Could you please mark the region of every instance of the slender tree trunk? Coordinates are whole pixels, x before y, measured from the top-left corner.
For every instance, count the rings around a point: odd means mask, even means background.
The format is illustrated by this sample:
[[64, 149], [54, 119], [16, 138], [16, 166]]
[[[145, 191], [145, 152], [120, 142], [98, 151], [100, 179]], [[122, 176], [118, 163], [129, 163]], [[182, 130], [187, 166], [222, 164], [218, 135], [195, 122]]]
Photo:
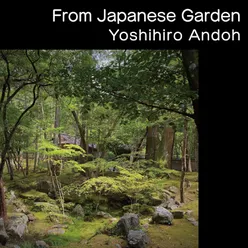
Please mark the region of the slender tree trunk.
[[[60, 107], [58, 97], [56, 97], [55, 104], [55, 111], [54, 124], [54, 128], [56, 128], [60, 127]], [[54, 134], [54, 144], [56, 145], [60, 145], [61, 143], [61, 135], [59, 134], [57, 135], [56, 131]]]
[[187, 120], [185, 116], [184, 121], [184, 134], [182, 150], [182, 164], [181, 171], [180, 188], [180, 202], [183, 203], [184, 203], [184, 189], [185, 173], [187, 165]]
[[186, 147], [187, 161], [187, 166], [186, 171], [188, 172], [192, 172], [191, 158], [190, 141], [189, 143], [188, 132], [187, 134], [187, 142]]
[[10, 180], [13, 180], [14, 179], [14, 175], [12, 163], [10, 158], [8, 157], [6, 160], [6, 161], [8, 172], [10, 176]]
[[136, 145], [135, 153], [137, 154], [135, 154], [133, 162], [137, 161], [139, 157], [138, 153], [141, 149], [143, 142], [147, 136], [148, 131], [148, 127], [147, 126], [146, 131], [144, 135], [140, 140], [137, 146]]
[[[199, 65], [198, 56], [198, 51], [196, 50], [182, 50], [182, 55], [183, 63], [186, 73], [189, 84], [190, 90], [194, 91], [197, 93], [198, 93], [199, 87], [199, 72], [198, 63]], [[192, 97], [192, 103], [194, 111], [194, 119], [197, 129], [198, 133], [199, 131], [199, 100], [198, 98], [194, 99]]]
[[7, 212], [6, 203], [4, 189], [4, 185], [2, 177], [0, 179], [0, 218], [3, 218], [4, 219], [4, 223], [6, 223], [7, 219]]
[[198, 171], [199, 165], [199, 148], [198, 150], [199, 146], [198, 138], [198, 134], [199, 133], [195, 132], [195, 167], [196, 171]]
[[26, 176], [28, 176], [29, 172], [29, 153], [27, 152], [25, 153], [26, 163]]
[[[88, 146], [86, 140], [86, 126], [80, 123], [77, 113], [73, 110], [72, 113], [73, 116], [79, 132], [81, 140], [80, 142], [80, 146], [84, 149], [85, 153], [88, 154]], [[80, 163], [84, 163], [87, 162], [88, 158], [87, 156], [84, 156], [84, 158], [81, 154], [79, 157], [79, 161]]]
[[192, 165], [191, 161], [191, 157], [189, 154], [188, 159], [188, 163], [187, 164], [188, 166], [187, 171], [190, 172], [192, 172]]
[[76, 123], [80, 136], [81, 140], [81, 146], [85, 151], [87, 154], [87, 146], [85, 136], [86, 136], [85, 127], [86, 126], [82, 125], [81, 124], [78, 117], [77, 113], [74, 111], [72, 111], [72, 114]]
[[170, 169], [172, 169], [172, 165], [173, 151], [175, 136], [175, 130], [171, 127], [167, 127], [165, 131], [166, 141], [167, 139], [166, 146], [167, 155], [166, 157], [167, 163], [167, 167]]
[[38, 128], [36, 131], [35, 144], [35, 148], [36, 152], [35, 150], [34, 165], [33, 172], [35, 172], [38, 165], [39, 160], [39, 156], [38, 147], [39, 149], [38, 144], [39, 139], [38, 132]]

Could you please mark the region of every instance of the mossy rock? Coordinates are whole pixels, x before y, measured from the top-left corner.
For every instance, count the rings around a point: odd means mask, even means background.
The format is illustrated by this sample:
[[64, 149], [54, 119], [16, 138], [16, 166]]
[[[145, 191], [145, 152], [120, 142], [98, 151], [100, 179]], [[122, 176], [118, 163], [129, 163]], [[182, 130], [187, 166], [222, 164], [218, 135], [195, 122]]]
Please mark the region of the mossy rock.
[[157, 206], [161, 204], [162, 204], [163, 200], [163, 195], [159, 193], [152, 193], [150, 197], [149, 198], [149, 202], [148, 200], [147, 205], [153, 206]]
[[63, 216], [63, 214], [55, 213], [52, 212], [51, 214], [50, 212], [46, 218], [47, 221], [54, 223], [58, 223], [63, 224], [67, 223], [68, 224], [72, 224], [73, 221], [72, 220], [70, 217], [64, 214]]
[[37, 190], [30, 190], [30, 191], [20, 194], [20, 197], [28, 201], [28, 202], [32, 201], [37, 202], [47, 202], [51, 203], [55, 201], [50, 198], [49, 197], [46, 193], [35, 191]]
[[50, 203], [44, 202], [35, 202], [33, 208], [32, 206], [32, 211], [37, 212], [51, 212], [60, 213], [60, 210], [58, 206]]
[[149, 215], [154, 213], [154, 208], [150, 206], [144, 204], [142, 205], [138, 203], [135, 203], [135, 204], [123, 206], [123, 208], [122, 208], [124, 212], [134, 213], [139, 214], [145, 215]]

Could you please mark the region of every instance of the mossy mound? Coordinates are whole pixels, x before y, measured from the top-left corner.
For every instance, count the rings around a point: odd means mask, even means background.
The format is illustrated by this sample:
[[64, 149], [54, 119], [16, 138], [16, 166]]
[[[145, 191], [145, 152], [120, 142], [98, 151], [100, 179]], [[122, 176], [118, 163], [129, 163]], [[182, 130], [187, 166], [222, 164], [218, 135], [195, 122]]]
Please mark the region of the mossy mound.
[[71, 224], [73, 223], [72, 219], [68, 216], [64, 214], [54, 213], [49, 213], [47, 217], [46, 218], [47, 221], [50, 222], [54, 223], [67, 224]]
[[41, 202], [47, 202], [52, 203], [55, 201], [53, 200], [45, 193], [36, 191], [37, 190], [30, 190], [30, 191], [23, 193], [20, 194], [20, 197], [28, 201]]
[[37, 212], [49, 212], [60, 213], [60, 210], [58, 206], [50, 203], [44, 202], [35, 202], [33, 208], [32, 206], [32, 211]]

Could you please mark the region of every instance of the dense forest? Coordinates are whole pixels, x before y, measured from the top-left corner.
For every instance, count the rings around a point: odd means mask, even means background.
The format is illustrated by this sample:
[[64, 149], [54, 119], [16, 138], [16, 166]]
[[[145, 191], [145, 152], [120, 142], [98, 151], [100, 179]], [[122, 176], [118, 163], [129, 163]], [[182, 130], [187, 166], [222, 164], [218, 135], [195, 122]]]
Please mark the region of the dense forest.
[[161, 247], [173, 247], [194, 248], [198, 247], [198, 157], [199, 104], [198, 51], [194, 50], [0, 50], [0, 57], [0, 149], [0, 246], [21, 248], [70, 247]]

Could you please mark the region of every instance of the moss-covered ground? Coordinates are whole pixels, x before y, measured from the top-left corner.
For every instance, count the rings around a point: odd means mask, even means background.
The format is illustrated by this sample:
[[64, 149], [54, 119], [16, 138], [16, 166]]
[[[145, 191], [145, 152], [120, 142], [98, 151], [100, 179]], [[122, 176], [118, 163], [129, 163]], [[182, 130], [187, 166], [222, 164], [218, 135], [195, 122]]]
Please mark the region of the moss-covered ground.
[[[93, 218], [89, 221], [85, 221], [81, 219], [70, 216], [70, 222], [62, 221], [59, 223], [66, 224], [65, 233], [61, 235], [47, 235], [47, 232], [55, 223], [50, 222], [48, 217], [49, 213], [43, 212], [35, 212], [30, 208], [31, 212], [37, 219], [28, 225], [28, 232], [24, 235], [23, 239], [18, 241], [21, 248], [32, 248], [35, 240], [43, 240], [53, 248], [66, 247], [70, 248], [83, 247], [87, 248], [108, 247], [116, 247], [116, 243], [122, 247], [126, 247], [126, 241], [119, 237], [113, 236], [109, 236], [107, 230], [116, 223], [121, 216], [121, 211], [115, 210], [109, 213], [117, 219], [115, 220], [100, 218]], [[198, 248], [198, 226], [195, 226], [187, 220], [187, 215], [182, 219], [174, 219], [172, 226], [153, 224], [149, 224], [150, 215], [141, 215], [140, 220], [142, 224], [146, 224], [146, 228], [150, 241], [148, 248]], [[5, 184], [8, 189], [14, 191], [18, 198], [20, 197], [27, 204], [31, 201], [35, 201], [43, 199], [44, 202], [56, 202], [50, 199], [47, 195], [36, 191], [34, 186], [38, 180], [50, 179], [45, 170], [34, 173], [32, 171], [28, 177], [24, 177], [21, 172], [15, 174], [14, 181], [5, 176]], [[190, 186], [186, 189], [185, 196], [185, 203], [178, 209], [186, 211], [191, 210], [190, 216], [198, 220], [198, 173], [193, 173], [186, 173], [186, 177], [190, 182]], [[153, 180], [155, 188], [167, 189], [171, 186], [175, 186], [179, 189], [180, 181], [180, 172], [168, 170], [170, 177]], [[74, 174], [69, 172], [60, 176], [60, 180], [65, 185], [75, 182], [81, 182], [83, 177], [78, 174]], [[8, 206], [8, 214], [10, 217], [14, 210], [12, 206]], [[176, 199], [179, 200], [179, 191], [176, 195]]]

